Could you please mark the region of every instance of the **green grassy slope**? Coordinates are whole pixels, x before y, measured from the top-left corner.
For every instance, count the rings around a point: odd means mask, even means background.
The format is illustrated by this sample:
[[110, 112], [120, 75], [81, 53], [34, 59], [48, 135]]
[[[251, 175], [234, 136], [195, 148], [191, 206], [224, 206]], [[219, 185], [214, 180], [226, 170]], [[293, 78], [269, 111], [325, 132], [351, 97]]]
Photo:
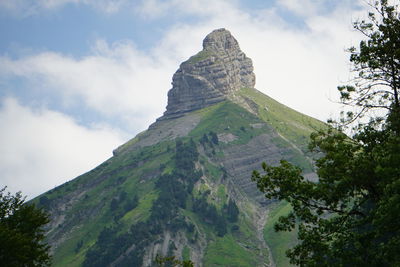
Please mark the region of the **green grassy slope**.
[[199, 138], [211, 131], [218, 133], [230, 133], [237, 137], [237, 140], [230, 143], [230, 145], [247, 143], [251, 138], [264, 133], [270, 133], [273, 129], [265, 125], [259, 128], [252, 127], [252, 124], [262, 123], [263, 121], [259, 118], [238, 105], [229, 101], [225, 101], [198, 111], [202, 118], [200, 122], [195, 129], [190, 132], [189, 136], [195, 138]]
[[[327, 127], [322, 122], [292, 110], [262, 94], [255, 90], [243, 89], [242, 94], [247, 98], [257, 96], [257, 101], [256, 103], [259, 107], [260, 116], [251, 113], [242, 107], [230, 101], [225, 101], [215, 105], [208, 107], [197, 112], [202, 116], [202, 119], [195, 129], [190, 132], [189, 137], [198, 138], [212, 131], [221, 134], [231, 134], [238, 138], [228, 144], [220, 144], [220, 147], [244, 144], [248, 143], [251, 139], [262, 134], [269, 134], [274, 136], [273, 141], [276, 145], [284, 150], [282, 157], [299, 166], [306, 172], [311, 172], [313, 169], [310, 159], [307, 158], [308, 152], [307, 146], [310, 134], [316, 129], [322, 127]], [[288, 117], [277, 129], [275, 124], [270, 123], [270, 121], [277, 121], [282, 114], [278, 110], [287, 110]], [[267, 103], [273, 107], [274, 112], [263, 112], [262, 107]], [[303, 121], [308, 123], [298, 129]]]
[[[258, 107], [259, 116], [251, 113], [242, 107], [230, 101], [225, 101], [194, 112], [202, 118], [195, 128], [182, 140], [187, 143], [193, 141], [201, 155], [195, 165], [204, 174], [195, 185], [185, 206], [179, 209], [178, 214], [188, 225], [192, 224], [200, 232], [186, 232], [185, 235], [189, 243], [184, 245], [181, 252], [185, 259], [189, 258], [194, 248], [192, 242], [198, 242], [203, 238], [207, 244], [204, 250], [204, 266], [253, 266], [269, 260], [260, 254], [259, 248], [253, 244], [258, 241], [251, 215], [253, 210], [241, 210], [237, 223], [227, 222], [225, 235], [218, 234], [214, 225], [192, 210], [194, 202], [203, 196], [209, 205], [215, 206], [217, 213], [221, 216], [225, 211], [231, 192], [226, 184], [225, 171], [220, 163], [223, 161], [225, 148], [246, 144], [258, 135], [267, 134], [275, 136], [272, 140], [276, 146], [281, 147], [291, 161], [302, 166], [306, 170], [312, 170], [304, 153], [309, 134], [319, 127], [324, 127], [323, 123], [292, 110], [255, 90], [243, 89], [241, 95], [255, 103]], [[175, 140], [166, 141], [153, 145], [132, 150], [126, 148], [139, 140], [135, 139], [124, 146], [124, 150], [91, 171], [40, 196], [34, 200], [39, 206], [51, 211], [56, 219], [50, 228], [49, 238], [54, 244], [54, 266], [81, 266], [88, 251], [95, 246], [100, 233], [107, 227], [115, 227], [118, 235], [125, 235], [130, 232], [131, 227], [141, 222], [147, 222], [151, 217], [153, 205], [159, 197], [160, 190], [155, 187], [160, 175], [173, 173], [175, 166]], [[288, 206], [275, 207], [265, 228], [265, 239], [272, 249], [272, 254], [278, 266], [287, 266], [287, 261], [284, 257], [283, 251], [295, 240], [292, 234], [282, 235], [273, 232], [273, 225], [279, 216], [287, 212]], [[229, 135], [236, 137], [228, 142], [213, 142], [214, 135]], [[137, 204], [133, 209], [123, 208], [134, 198], [139, 199]], [[252, 203], [242, 203], [241, 207], [250, 207]], [[296, 150], [293, 145], [301, 149]]]
[[218, 238], [214, 241], [211, 242], [206, 252], [204, 261], [204, 265], [211, 267], [218, 266], [225, 267], [223, 266], [240, 267], [253, 266], [257, 264], [254, 253], [250, 253], [244, 248], [240, 244], [240, 240], [235, 239], [231, 234], [228, 234], [223, 237]]
[[308, 153], [307, 145], [310, 134], [320, 129], [323, 129], [327, 127], [325, 123], [296, 111], [280, 103], [257, 90], [248, 88], [243, 88], [240, 93], [240, 95], [252, 101], [257, 104], [259, 117], [261, 119], [269, 124], [279, 133], [285, 138], [300, 148], [303, 152]]
[[286, 256], [285, 252], [296, 244], [297, 238], [297, 231], [289, 232], [277, 232], [274, 230], [274, 226], [278, 221], [279, 217], [287, 215], [291, 210], [290, 204], [282, 202], [272, 206], [269, 213], [267, 223], [264, 229], [264, 237], [267, 243], [271, 250], [272, 255], [274, 259], [276, 266], [282, 267], [291, 266], [289, 260]]
[[[66, 201], [71, 198], [76, 198], [71, 206], [65, 214], [66, 220], [55, 227], [52, 232], [60, 236], [60, 243], [54, 252], [53, 259], [54, 266], [81, 266], [90, 247], [94, 245], [100, 233], [104, 228], [118, 225], [120, 235], [127, 231], [131, 226], [140, 221], [146, 221], [151, 213], [152, 203], [158, 198], [157, 193], [154, 189], [155, 179], [145, 177], [155, 170], [160, 170], [160, 165], [164, 165], [161, 170], [167, 171], [172, 169], [171, 158], [173, 159], [174, 143], [147, 147], [135, 153], [125, 153], [111, 159], [92, 171], [77, 178], [41, 196], [34, 201], [43, 207], [48, 209], [60, 204], [59, 201]], [[190, 211], [190, 204], [186, 212], [182, 212], [188, 219], [196, 224], [206, 236], [211, 245], [206, 249], [207, 261], [212, 267], [225, 260], [217, 255], [224, 251], [224, 257], [233, 258], [239, 250], [241, 254], [237, 261], [243, 264], [234, 266], [248, 266], [254, 264], [254, 252], [242, 248], [236, 243], [239, 232], [232, 232], [231, 227], [235, 224], [228, 224], [227, 228], [228, 232], [224, 237], [218, 237], [212, 225], [205, 221], [199, 216]], [[122, 209], [112, 210], [111, 205], [112, 200], [120, 198], [121, 192], [126, 192], [128, 196], [138, 196], [139, 204], [133, 209], [121, 214], [119, 219], [115, 219], [116, 214]], [[208, 201], [211, 205], [215, 205], [220, 212], [228, 200], [225, 186], [221, 184], [209, 196]], [[219, 183], [223, 173], [216, 165], [207, 161], [203, 165], [204, 172], [208, 177], [209, 183], [214, 182]], [[96, 180], [101, 180], [93, 187], [87, 185]], [[74, 196], [76, 191], [81, 191], [82, 197]], [[200, 192], [210, 188], [203, 187]], [[88, 210], [97, 211], [89, 214]], [[47, 199], [45, 206], [43, 199]], [[100, 179], [103, 175], [106, 179]], [[235, 250], [230, 250], [231, 246]]]
[[[155, 176], [161, 164], [168, 165], [170, 160], [168, 149], [171, 144], [164, 143], [151, 147], [114, 157], [105, 162], [93, 170], [42, 195], [33, 201], [45, 209], [54, 209], [59, 210], [61, 206], [68, 206], [67, 211], [63, 216], [64, 220], [58, 225], [54, 226], [49, 236], [58, 235], [52, 238], [63, 240], [54, 251], [53, 260], [55, 266], [80, 266], [89, 247], [94, 243], [102, 229], [115, 223], [115, 216], [119, 217], [118, 221], [121, 231], [125, 231], [132, 225], [148, 218], [153, 201], [157, 198], [157, 192], [153, 190], [155, 181], [151, 178]], [[126, 211], [122, 208], [124, 202], [120, 201], [118, 209], [113, 210], [110, 203], [121, 196], [122, 192], [127, 195], [125, 202], [135, 196], [139, 198], [139, 203], [134, 209]]]

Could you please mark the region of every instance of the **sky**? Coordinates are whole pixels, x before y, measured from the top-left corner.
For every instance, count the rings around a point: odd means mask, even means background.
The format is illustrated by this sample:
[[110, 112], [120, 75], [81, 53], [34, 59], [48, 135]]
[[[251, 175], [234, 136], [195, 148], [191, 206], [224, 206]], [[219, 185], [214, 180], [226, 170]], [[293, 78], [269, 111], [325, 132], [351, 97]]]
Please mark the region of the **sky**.
[[167, 93], [171, 86], [172, 76], [182, 62], [202, 49], [202, 39], [216, 28], [227, 28], [238, 41], [242, 50], [253, 60], [256, 77], [256, 88], [284, 104], [301, 112], [324, 121], [339, 114], [337, 86], [346, 83], [350, 77], [347, 48], [358, 43], [363, 37], [352, 28], [352, 23], [366, 15], [364, 0], [100, 0], [0, 0], [0, 148], [0, 188], [7, 186], [10, 192], [20, 191], [30, 199], [90, 170], [111, 157], [113, 150], [142, 131], [164, 113], [167, 102]]

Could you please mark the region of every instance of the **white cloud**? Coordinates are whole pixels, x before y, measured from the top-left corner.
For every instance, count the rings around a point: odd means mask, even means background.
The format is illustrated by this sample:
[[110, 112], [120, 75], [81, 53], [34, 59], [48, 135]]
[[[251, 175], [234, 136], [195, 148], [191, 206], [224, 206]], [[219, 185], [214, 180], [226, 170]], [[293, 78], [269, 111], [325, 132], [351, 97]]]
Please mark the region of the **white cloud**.
[[28, 79], [34, 86], [51, 93], [55, 93], [62, 96], [66, 105], [72, 105], [82, 100], [86, 106], [109, 118], [117, 116], [121, 118], [126, 117], [126, 123], [132, 123], [132, 131], [142, 130], [157, 117], [161, 115], [166, 105], [166, 94], [170, 86], [171, 74], [176, 69], [176, 64], [171, 64], [169, 57], [157, 58], [151, 55], [147, 55], [135, 49], [132, 44], [124, 42], [116, 43], [111, 46], [104, 41], [100, 41], [95, 44], [92, 55], [79, 59], [52, 52], [47, 52], [26, 57], [16, 60], [5, 57], [0, 58], [0, 76], [18, 76]]
[[44, 12], [56, 10], [70, 4], [79, 5], [88, 5], [93, 7], [105, 13], [110, 14], [118, 12], [122, 8], [128, 5], [129, 7], [129, 0], [0, 0], [0, 10], [2, 9], [12, 13], [12, 14], [25, 17], [27, 16], [38, 15]]
[[144, 1], [143, 0], [139, 6], [138, 4], [137, 8], [135, 8], [136, 12], [144, 17], [150, 18], [150, 19], [159, 17], [164, 16], [167, 14], [169, 9], [171, 9], [174, 4], [173, 2], [160, 2], [156, 0], [145, 0]]
[[[125, 42], [108, 43], [100, 40], [95, 44], [91, 55], [79, 58], [52, 52], [47, 52], [14, 60], [6, 57], [0, 58], [0, 75], [4, 75], [25, 77], [35, 84], [62, 95], [66, 104], [74, 103], [80, 98], [86, 106], [110, 118], [124, 118], [126, 122], [131, 124], [133, 133], [143, 129], [164, 111], [166, 104], [166, 93], [169, 88], [172, 75], [182, 60], [186, 59], [201, 49], [201, 42], [205, 35], [213, 29], [223, 27], [229, 29], [238, 40], [244, 52], [253, 59], [257, 80], [257, 88], [291, 107], [323, 120], [334, 114], [338, 107], [331, 100], [337, 100], [336, 86], [348, 78], [348, 59], [344, 50], [356, 41], [358, 37], [351, 30], [351, 20], [361, 12], [353, 9], [354, 2], [344, 0], [327, 13], [321, 15], [317, 12], [307, 13], [304, 19], [306, 28], [294, 28], [282, 18], [274, 7], [251, 14], [240, 8], [236, 1], [195, 0], [191, 1], [176, 0], [164, 1], [150, 0], [137, 7], [137, 12], [154, 15], [153, 19], [167, 14], [171, 16], [188, 15], [200, 17], [197, 23], [179, 23], [168, 29], [158, 44], [145, 52], [137, 49], [133, 43]], [[293, 0], [279, 0], [276, 7], [284, 5], [291, 8], [295, 11], [300, 2]], [[306, 6], [310, 6], [310, 10], [320, 10], [322, 5], [319, 1], [307, 0]]]
[[305, 17], [325, 15], [335, 11], [339, 9], [343, 10], [347, 10], [362, 6], [363, 5], [365, 6], [366, 2], [362, 0], [301, 0], [277, 0], [276, 2], [278, 7], [286, 9], [292, 12], [296, 15]]
[[294, 12], [300, 12], [299, 1], [284, 1], [277, 2], [277, 6], [262, 10], [251, 14], [228, 1], [182, 1], [178, 0], [164, 1], [152, 0], [152, 7], [162, 6], [161, 11], [154, 12], [145, 5], [141, 7], [149, 14], [164, 16], [172, 9], [182, 15], [196, 15], [200, 17], [200, 22], [193, 24], [179, 24], [168, 31], [162, 41], [164, 53], [173, 53], [177, 51], [187, 57], [195, 53], [193, 42], [198, 43], [197, 50], [199, 50], [202, 38], [213, 29], [223, 27], [228, 28], [238, 40], [243, 51], [253, 59], [257, 81], [256, 87], [260, 90], [289, 106], [314, 117], [324, 120], [338, 112], [339, 106], [332, 102], [338, 100], [336, 86], [347, 81], [349, 68], [348, 63], [348, 56], [344, 49], [358, 42], [358, 37], [351, 28], [351, 21], [361, 12], [354, 9], [355, 2], [344, 0], [322, 14], [318, 12], [322, 7], [321, 1], [308, 0], [306, 6], [314, 12], [303, 13], [305, 27], [294, 27], [278, 14], [278, 10], [284, 2]]
[[165, 1], [157, 0], [142, 0], [141, 4], [135, 7], [135, 11], [139, 14], [149, 19], [153, 19], [165, 16], [189, 16], [189, 15], [193, 16], [210, 17], [221, 14], [221, 12], [229, 12], [236, 11], [235, 7], [239, 2], [236, 0], [193, 0], [189, 1], [185, 0], [169, 0]]
[[[283, 2], [296, 13], [296, 1], [283, 0], [271, 8], [249, 12], [239, 7], [238, 2], [210, 0], [185, 1], [181, 0], [162, 1], [148, 0], [135, 10], [142, 15], [155, 20], [164, 16], [193, 16], [198, 19], [191, 23], [181, 20], [165, 31], [162, 38], [154, 46], [142, 51], [129, 42], [109, 43], [103, 40], [96, 41], [89, 55], [79, 58], [50, 51], [14, 59], [4, 56], [0, 58], [0, 82], [2, 77], [18, 77], [26, 79], [32, 87], [61, 96], [67, 106], [82, 103], [85, 107], [102, 115], [101, 120], [105, 122], [118, 118], [130, 124], [132, 135], [145, 128], [165, 111], [167, 90], [171, 88], [170, 82], [173, 74], [181, 62], [200, 50], [203, 38], [213, 29], [225, 27], [237, 38], [243, 51], [253, 60], [257, 81], [256, 87], [270, 96], [295, 109], [322, 120], [338, 113], [338, 106], [329, 99], [337, 100], [336, 86], [347, 80], [349, 67], [345, 48], [359, 41], [359, 37], [351, 28], [351, 21], [360, 14], [348, 0], [344, 0], [326, 13], [312, 12], [302, 14], [306, 27], [294, 27], [278, 14]], [[109, 153], [120, 138], [107, 130], [98, 130], [82, 127], [64, 115], [44, 109], [39, 113], [23, 107], [8, 99], [0, 114], [2, 126], [7, 130], [0, 133], [1, 145], [8, 148], [0, 160], [0, 171], [7, 173], [8, 181], [15, 176], [15, 190], [29, 183], [27, 174], [34, 176], [38, 185], [50, 182], [50, 187], [90, 169], [96, 164], [90, 158], [96, 159], [96, 149]], [[307, 0], [311, 10], [320, 10], [317, 1]], [[75, 146], [68, 137], [75, 134], [78, 141]], [[86, 155], [81, 161], [77, 160], [76, 155]], [[70, 140], [66, 143], [57, 142], [64, 139]], [[54, 171], [58, 168], [64, 172], [58, 173]], [[48, 169], [49, 162], [55, 168]]]
[[135, 1], [123, 0], [80, 0], [85, 4], [90, 5], [108, 14], [113, 14], [118, 12], [122, 9], [128, 6], [133, 5]]
[[251, 31], [241, 30], [243, 37], [242, 47], [254, 61], [257, 78], [257, 87], [269, 95], [289, 106], [307, 114], [325, 121], [329, 117], [337, 113], [340, 106], [332, 102], [338, 100], [336, 86], [347, 81], [349, 68], [348, 61], [348, 56], [345, 52], [346, 48], [358, 42], [359, 37], [351, 28], [351, 21], [355, 11], [348, 6], [340, 6], [325, 16], [311, 15], [305, 18], [306, 27], [299, 29], [288, 28], [285, 24], [277, 25], [262, 23], [256, 23]]
[[21, 190], [23, 194], [31, 198], [93, 168], [111, 156], [113, 150], [124, 141], [121, 133], [106, 127], [94, 127], [90, 128], [77, 125], [74, 120], [60, 113], [49, 110], [45, 108], [32, 109], [21, 106], [15, 99], [7, 98], [0, 103], [0, 124], [3, 128], [0, 132], [0, 146], [2, 150], [0, 157], [0, 187], [7, 185], [10, 191], [15, 192]]
[[303, 16], [313, 15], [325, 5], [327, 1], [315, 0], [278, 0], [278, 5], [279, 5], [295, 13], [296, 14]]

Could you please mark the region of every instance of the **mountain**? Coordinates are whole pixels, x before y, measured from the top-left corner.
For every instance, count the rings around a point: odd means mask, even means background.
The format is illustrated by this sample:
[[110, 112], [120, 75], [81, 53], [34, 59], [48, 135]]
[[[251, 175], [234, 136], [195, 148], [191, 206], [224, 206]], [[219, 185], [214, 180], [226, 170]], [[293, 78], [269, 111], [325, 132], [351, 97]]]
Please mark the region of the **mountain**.
[[174, 256], [181, 259], [191, 259], [198, 266], [287, 266], [288, 262], [284, 255], [285, 249], [296, 241], [293, 233], [278, 234], [273, 231], [273, 225], [279, 216], [291, 210], [287, 204], [267, 199], [259, 192], [250, 178], [253, 169], [260, 169], [262, 161], [276, 165], [280, 159], [285, 159], [302, 167], [304, 175], [314, 178], [312, 154], [307, 151], [308, 134], [326, 125], [321, 122], [290, 109], [255, 89], [255, 79], [252, 62], [241, 50], [235, 38], [226, 29], [218, 29], [207, 35], [203, 42], [203, 50], [182, 63], [173, 76], [172, 88], [168, 93], [168, 103], [165, 113], [145, 131], [113, 151], [112, 157], [94, 169], [38, 197], [33, 201], [51, 213], [51, 222], [47, 227], [47, 238], [53, 254], [54, 266], [154, 266], [155, 255]]

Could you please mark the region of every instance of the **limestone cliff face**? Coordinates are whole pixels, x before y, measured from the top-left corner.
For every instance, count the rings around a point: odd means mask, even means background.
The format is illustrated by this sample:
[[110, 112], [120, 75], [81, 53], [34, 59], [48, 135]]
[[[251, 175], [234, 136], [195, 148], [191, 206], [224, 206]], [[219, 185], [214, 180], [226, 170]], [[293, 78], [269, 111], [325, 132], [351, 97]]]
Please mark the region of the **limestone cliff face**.
[[252, 62], [241, 50], [237, 41], [228, 30], [222, 28], [215, 30], [206, 36], [203, 42], [203, 50], [180, 65], [180, 67], [173, 76], [172, 88], [168, 93], [168, 103], [166, 112], [164, 114], [163, 118], [169, 118], [178, 117], [187, 112], [203, 108], [210, 105], [224, 100], [233, 96], [236, 91], [242, 88], [254, 88], [255, 82], [255, 77]]

